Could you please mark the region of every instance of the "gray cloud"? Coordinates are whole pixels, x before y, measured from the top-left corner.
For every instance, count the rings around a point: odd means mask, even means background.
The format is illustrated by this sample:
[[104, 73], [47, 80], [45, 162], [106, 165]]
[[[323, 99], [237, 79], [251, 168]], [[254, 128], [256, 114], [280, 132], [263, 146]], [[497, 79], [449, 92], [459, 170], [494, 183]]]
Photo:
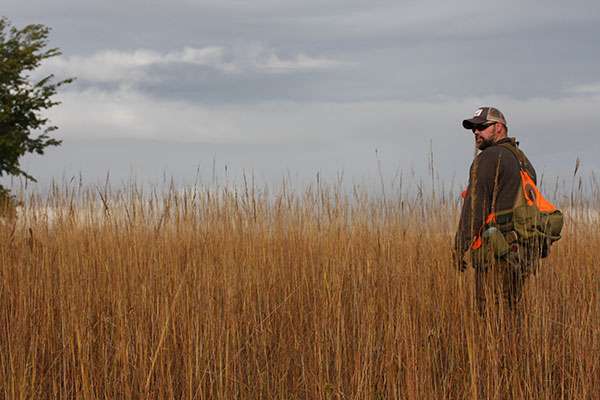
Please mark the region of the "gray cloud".
[[[546, 2], [542, 8], [538, 4], [513, 1], [485, 5], [472, 1], [446, 3], [437, 1], [411, 2], [378, 1], [366, 3], [358, 1], [283, 1], [180, 1], [168, 3], [131, 1], [120, 4], [118, 11], [109, 3], [63, 1], [58, 3], [30, 2], [26, 5], [10, 0], [8, 5], [24, 24], [29, 18], [42, 20], [55, 28], [55, 39], [65, 50], [66, 59], [92, 59], [100, 54], [129, 54], [140, 49], [165, 55], [186, 49], [221, 49], [238, 63], [265, 60], [270, 53], [274, 66], [279, 59], [280, 70], [304, 57], [309, 61], [341, 60], [354, 66], [338, 73], [306, 77], [289, 74], [287, 80], [279, 77], [264, 77], [258, 68], [255, 75], [247, 74], [243, 78], [219, 75], [218, 70], [204, 70], [198, 66], [186, 69], [171, 62], [171, 76], [182, 76], [179, 85], [191, 102], [194, 93], [209, 93], [208, 99], [198, 94], [197, 101], [240, 101], [291, 99], [300, 101], [317, 99], [341, 101], [353, 100], [434, 98], [441, 95], [461, 98], [494, 94], [520, 98], [561, 95], [565, 88], [594, 83], [600, 79], [593, 65], [600, 62], [594, 39], [600, 34], [598, 5], [592, 1]], [[160, 86], [160, 78], [147, 86], [154, 95], [177, 96], [168, 68], [162, 67], [153, 72], [165, 75], [168, 85]]]
[[243, 48], [229, 49], [219, 46], [210, 46], [202, 48], [186, 47], [165, 53], [144, 49], [138, 49], [131, 51], [103, 50], [88, 56], [61, 56], [48, 60], [37, 73], [44, 75], [52, 73], [61, 77], [76, 76], [81, 80], [88, 83], [119, 83], [128, 85], [146, 82], [160, 82], [162, 78], [161, 74], [181, 66], [190, 67], [194, 70], [208, 69], [229, 76], [233, 74], [245, 74], [249, 72], [272, 74], [286, 74], [298, 72], [333, 68], [341, 63], [331, 59], [312, 57], [302, 53], [287, 57], [278, 54], [273, 50], [254, 45]]
[[[354, 170], [369, 169], [375, 147], [390, 157], [388, 164], [408, 169], [422, 161], [432, 140], [440, 167], [449, 176], [463, 173], [472, 155], [472, 138], [461, 129], [458, 122], [482, 104], [496, 104], [509, 118], [512, 133], [520, 137], [525, 148], [548, 172], [559, 173], [581, 156], [587, 169], [597, 168], [599, 118], [600, 84], [596, 38], [600, 36], [600, 8], [596, 1], [547, 2], [540, 4], [513, 0], [486, 4], [472, 0], [448, 3], [439, 1], [385, 1], [333, 0], [325, 2], [315, 0], [195, 1], [172, 1], [81, 2], [62, 0], [53, 2], [5, 0], [2, 11], [17, 25], [39, 21], [53, 27], [51, 44], [63, 48], [64, 56], [47, 64], [46, 71], [81, 78], [60, 95], [64, 103], [50, 113], [53, 122], [62, 127], [58, 134], [67, 141], [122, 139], [146, 141], [178, 142], [225, 146], [268, 146], [269, 151], [248, 150], [247, 154], [260, 159], [263, 168], [284, 168], [288, 165], [310, 169], [306, 164], [329, 164]], [[243, 161], [243, 151], [226, 151], [221, 148], [215, 151]], [[130, 155], [142, 161], [156, 157], [150, 153]], [[62, 158], [73, 157], [68, 147]], [[43, 164], [31, 160], [33, 170]], [[285, 158], [274, 156], [285, 148]]]

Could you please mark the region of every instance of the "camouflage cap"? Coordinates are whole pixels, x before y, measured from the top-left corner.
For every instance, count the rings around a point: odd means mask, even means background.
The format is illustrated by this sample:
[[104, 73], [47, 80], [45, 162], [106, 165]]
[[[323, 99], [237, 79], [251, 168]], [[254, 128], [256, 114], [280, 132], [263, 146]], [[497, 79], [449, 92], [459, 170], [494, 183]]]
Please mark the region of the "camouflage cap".
[[493, 122], [497, 122], [507, 125], [504, 115], [497, 109], [493, 107], [480, 107], [475, 111], [473, 118], [463, 120], [462, 124], [465, 129], [472, 129], [477, 126], [480, 126], [489, 123]]

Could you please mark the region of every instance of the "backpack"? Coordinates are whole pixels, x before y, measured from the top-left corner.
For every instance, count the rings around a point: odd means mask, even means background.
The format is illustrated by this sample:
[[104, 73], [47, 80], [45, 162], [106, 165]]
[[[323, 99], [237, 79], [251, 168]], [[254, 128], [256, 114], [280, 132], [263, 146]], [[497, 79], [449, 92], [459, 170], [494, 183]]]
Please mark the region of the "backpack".
[[482, 234], [475, 239], [472, 249], [476, 251], [481, 248], [486, 253], [492, 253], [495, 258], [503, 257], [508, 253], [510, 243], [516, 241], [520, 244], [535, 249], [541, 258], [547, 257], [552, 244], [561, 238], [561, 233], [564, 222], [563, 213], [544, 198], [526, 168], [529, 162], [521, 150], [509, 143], [498, 144], [510, 151], [519, 162], [521, 183], [512, 209], [497, 212], [493, 211], [487, 216]]

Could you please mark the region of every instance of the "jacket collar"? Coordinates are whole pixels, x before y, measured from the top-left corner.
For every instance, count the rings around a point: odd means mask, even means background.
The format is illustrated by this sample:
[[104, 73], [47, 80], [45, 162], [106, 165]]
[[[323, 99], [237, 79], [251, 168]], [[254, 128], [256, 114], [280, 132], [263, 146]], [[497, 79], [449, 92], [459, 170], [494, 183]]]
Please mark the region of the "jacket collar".
[[493, 144], [496, 145], [505, 143], [509, 143], [515, 147], [517, 147], [519, 146], [519, 142], [513, 137], [507, 137], [502, 139], [501, 139]]

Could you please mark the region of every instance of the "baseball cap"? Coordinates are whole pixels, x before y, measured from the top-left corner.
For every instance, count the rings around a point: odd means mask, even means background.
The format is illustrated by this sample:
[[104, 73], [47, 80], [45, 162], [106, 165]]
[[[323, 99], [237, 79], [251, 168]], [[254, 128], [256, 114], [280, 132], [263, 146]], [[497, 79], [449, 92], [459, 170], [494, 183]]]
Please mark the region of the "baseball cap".
[[493, 107], [479, 107], [475, 112], [473, 118], [463, 120], [462, 124], [465, 129], [473, 129], [474, 127], [483, 125], [489, 123], [493, 122], [497, 122], [507, 125], [504, 115], [497, 109]]

